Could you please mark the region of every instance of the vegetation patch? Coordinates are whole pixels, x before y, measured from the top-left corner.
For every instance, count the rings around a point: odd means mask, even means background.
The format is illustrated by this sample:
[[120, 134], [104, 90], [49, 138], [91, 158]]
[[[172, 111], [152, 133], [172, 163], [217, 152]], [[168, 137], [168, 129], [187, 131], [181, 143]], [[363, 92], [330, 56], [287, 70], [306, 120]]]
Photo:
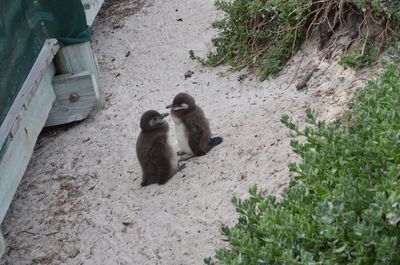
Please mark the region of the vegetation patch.
[[[372, 59], [376, 59], [375, 51], [380, 51], [386, 47], [387, 42], [398, 30], [400, 19], [400, 2], [396, 1], [366, 0], [298, 0], [291, 1], [277, 0], [234, 0], [230, 1], [216, 0], [215, 7], [226, 14], [225, 18], [211, 25], [219, 30], [219, 35], [211, 41], [216, 49], [209, 53], [207, 58], [201, 58], [190, 51], [191, 58], [207, 66], [214, 66], [222, 64], [229, 64], [233, 70], [239, 70], [245, 67], [258, 71], [261, 81], [280, 71], [293, 54], [299, 50], [303, 42], [311, 37], [315, 32], [320, 31], [320, 48], [330, 47], [338, 38], [336, 34], [346, 26], [350, 39], [347, 52], [353, 54], [343, 60], [343, 65], [359, 68], [369, 63]], [[372, 48], [366, 50], [367, 45]]]
[[[351, 106], [352, 116], [346, 119], [344, 126], [340, 121], [330, 124], [316, 120], [314, 112], [307, 109], [307, 121], [309, 126], [302, 130], [287, 116], [283, 116], [281, 120], [293, 133], [292, 148], [302, 159], [301, 164], [291, 164], [289, 169], [297, 175], [283, 195], [283, 200], [278, 200], [272, 196], [264, 198], [255, 186], [250, 189], [250, 198], [245, 200], [235, 198], [231, 199], [240, 216], [237, 224], [232, 227], [223, 227], [222, 232], [231, 246], [227, 249], [218, 249], [215, 256], [204, 260], [206, 264], [246, 265], [251, 264], [361, 264], [400, 264], [400, 111], [400, 77], [396, 65], [388, 65], [387, 70], [374, 81], [369, 81], [366, 88], [358, 93]], [[304, 137], [305, 141], [298, 141], [295, 137]]]
[[352, 68], [357, 70], [362, 68], [376, 61], [378, 57], [379, 53], [379, 50], [371, 45], [369, 45], [363, 50], [359, 50], [361, 49], [356, 50], [350, 54], [342, 57], [340, 61], [338, 63], [346, 68]]

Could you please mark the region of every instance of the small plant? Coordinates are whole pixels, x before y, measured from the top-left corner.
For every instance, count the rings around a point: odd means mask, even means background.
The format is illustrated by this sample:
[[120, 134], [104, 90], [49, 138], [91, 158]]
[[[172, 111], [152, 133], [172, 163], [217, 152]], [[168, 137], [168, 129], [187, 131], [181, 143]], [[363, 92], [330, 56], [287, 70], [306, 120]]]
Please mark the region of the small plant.
[[388, 53], [390, 60], [391, 61], [397, 64], [400, 64], [400, 33], [399, 36], [398, 35], [397, 40], [391, 43], [390, 44], [388, 49]]
[[364, 51], [363, 51], [359, 49], [348, 55], [345, 56], [344, 55], [338, 63], [346, 68], [351, 68], [357, 70], [358, 70], [376, 61], [378, 57], [379, 53], [379, 50], [371, 45], [367, 45]]
[[283, 195], [283, 200], [278, 200], [272, 196], [264, 198], [255, 186], [250, 188], [250, 198], [244, 200], [233, 198], [232, 201], [239, 215], [238, 223], [232, 227], [223, 227], [222, 233], [231, 246], [227, 249], [218, 249], [214, 257], [205, 259], [205, 264], [245, 265], [262, 264], [280, 264], [301, 265], [322, 264], [326, 265], [343, 264], [363, 265], [368, 264], [400, 265], [400, 99], [400, 77], [396, 65], [387, 65], [387, 71], [379, 76], [377, 80], [368, 82], [366, 89], [360, 91], [351, 106], [352, 116], [351, 122], [328, 124], [317, 120], [312, 110], [307, 110], [307, 122], [311, 125], [302, 130], [286, 115], [280, 120], [293, 132], [294, 137], [303, 137], [305, 141], [292, 140], [291, 145], [295, 153], [299, 154], [302, 159], [300, 164], [290, 164], [289, 169], [297, 175]]

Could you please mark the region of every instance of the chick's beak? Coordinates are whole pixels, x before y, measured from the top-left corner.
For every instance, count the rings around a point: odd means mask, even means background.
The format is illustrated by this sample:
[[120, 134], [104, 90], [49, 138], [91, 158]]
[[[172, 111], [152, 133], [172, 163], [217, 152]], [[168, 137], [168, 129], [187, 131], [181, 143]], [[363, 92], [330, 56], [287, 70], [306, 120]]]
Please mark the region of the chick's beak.
[[169, 113], [162, 113], [164, 114], [160, 114], [160, 118], [163, 119], [169, 115]]
[[173, 108], [174, 106], [174, 104], [171, 104], [165, 107], [168, 109], [169, 108]]

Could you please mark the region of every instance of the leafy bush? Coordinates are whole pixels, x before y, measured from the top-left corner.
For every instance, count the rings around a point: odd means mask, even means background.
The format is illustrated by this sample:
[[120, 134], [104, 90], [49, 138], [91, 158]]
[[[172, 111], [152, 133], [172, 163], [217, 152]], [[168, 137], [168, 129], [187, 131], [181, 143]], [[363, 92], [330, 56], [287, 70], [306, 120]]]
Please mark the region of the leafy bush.
[[350, 106], [353, 114], [351, 122], [344, 126], [340, 121], [330, 124], [316, 120], [314, 112], [307, 109], [307, 122], [311, 125], [302, 130], [285, 115], [281, 121], [292, 130], [294, 137], [304, 137], [306, 141], [302, 143], [294, 139], [290, 142], [293, 149], [303, 159], [300, 164], [291, 164], [289, 169], [297, 175], [283, 195], [283, 200], [278, 200], [272, 196], [264, 198], [255, 186], [250, 189], [250, 199], [241, 200], [233, 197], [232, 201], [240, 216], [237, 224], [232, 227], [225, 227], [221, 230], [230, 245], [230, 249], [218, 249], [214, 258], [208, 258], [204, 260], [206, 264], [246, 265], [259, 264], [288, 264], [292, 265], [309, 264], [364, 264], [400, 264], [400, 96], [400, 77], [396, 66], [389, 65], [387, 71], [379, 76], [376, 81], [369, 81], [366, 88], [359, 92], [355, 100]]
[[398, 1], [392, 0], [387, 1], [377, 0], [368, 1], [364, 0], [346, 0], [349, 2], [354, 4], [364, 12], [372, 11], [372, 12], [377, 14], [378, 15], [382, 15], [395, 20], [400, 21], [400, 4]]
[[220, 30], [220, 35], [211, 41], [216, 48], [215, 52], [211, 52], [205, 60], [194, 55], [193, 51], [190, 51], [191, 58], [196, 59], [203, 64], [209, 66], [214, 66], [223, 63], [227, 63], [232, 66], [234, 70], [239, 70], [247, 66], [260, 67], [261, 79], [264, 79], [282, 69], [286, 62], [300, 47], [305, 38], [305, 26], [308, 21], [309, 6], [310, 0], [285, 1], [281, 0], [235, 0], [231, 2], [217, 0], [215, 3], [216, 8], [225, 12], [228, 16], [224, 19], [213, 23], [212, 26]]
[[[207, 66], [214, 66], [222, 64], [229, 64], [234, 71], [247, 67], [258, 70], [261, 81], [281, 70], [294, 53], [298, 51], [303, 43], [320, 25], [329, 24], [330, 33], [338, 30], [346, 21], [345, 17], [362, 16], [360, 24], [352, 28], [356, 30], [361, 29], [357, 34], [364, 34], [370, 37], [366, 40], [374, 42], [373, 38], [380, 39], [379, 43], [384, 43], [393, 32], [398, 32], [400, 17], [400, 1], [365, 0], [289, 0], [216, 0], [215, 7], [226, 14], [225, 18], [211, 25], [219, 30], [219, 35], [211, 41], [215, 47], [215, 51], [209, 53], [206, 59], [195, 56], [194, 51], [190, 51], [190, 57]], [[364, 52], [357, 52], [343, 60], [360, 68], [376, 57]], [[372, 26], [375, 22], [384, 28], [379, 36], [372, 36]]]
[[371, 64], [377, 60], [379, 54], [379, 50], [370, 45], [367, 45], [364, 50], [365, 51], [359, 50], [357, 50], [350, 54], [346, 56], [343, 56], [339, 62], [339, 64], [345, 67], [346, 68], [352, 68], [357, 70], [362, 68], [367, 65]]
[[390, 61], [397, 64], [400, 64], [400, 36], [397, 41], [390, 44], [388, 49], [388, 53]]

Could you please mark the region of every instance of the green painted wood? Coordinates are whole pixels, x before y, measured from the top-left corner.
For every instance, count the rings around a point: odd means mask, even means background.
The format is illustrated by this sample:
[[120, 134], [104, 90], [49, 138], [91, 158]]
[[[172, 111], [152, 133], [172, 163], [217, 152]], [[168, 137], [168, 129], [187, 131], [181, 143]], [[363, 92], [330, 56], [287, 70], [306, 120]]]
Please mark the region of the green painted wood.
[[7, 211], [30, 159], [38, 136], [46, 121], [49, 113], [55, 100], [55, 95], [52, 84], [52, 80], [55, 73], [55, 69], [54, 64], [50, 64], [41, 80], [36, 80], [39, 84], [35, 92], [32, 96], [29, 103], [25, 104], [18, 116], [18, 121], [12, 129], [13, 135], [9, 140], [7, 147], [0, 161], [0, 223], [1, 223]]
[[55, 57], [55, 62], [57, 70], [57, 74], [73, 74], [80, 73], [84, 71], [91, 71], [94, 75], [94, 87], [97, 99], [97, 101], [95, 109], [98, 110], [104, 107], [104, 93], [100, 85], [100, 77], [98, 64], [95, 56], [90, 46], [90, 42], [85, 43], [77, 44], [62, 47], [59, 51]]
[[53, 80], [53, 85], [56, 96], [56, 100], [50, 113], [45, 126], [51, 126], [68, 123], [86, 118], [93, 109], [97, 101], [96, 90], [94, 87], [96, 84], [94, 75], [89, 71], [85, 71], [77, 74], [67, 74], [55, 76]]
[[91, 26], [93, 23], [101, 7], [104, 2], [104, 0], [82, 0], [82, 2], [84, 9], [86, 15], [87, 25]]
[[44, 44], [32, 68], [22, 86], [19, 92], [6, 116], [4, 120], [0, 125], [0, 159], [3, 154], [3, 148], [9, 136], [13, 134], [12, 130], [16, 131], [19, 120], [18, 116], [23, 108], [29, 103], [35, 93], [40, 81], [47, 70], [48, 67], [52, 61], [59, 48], [56, 39], [48, 39]]

